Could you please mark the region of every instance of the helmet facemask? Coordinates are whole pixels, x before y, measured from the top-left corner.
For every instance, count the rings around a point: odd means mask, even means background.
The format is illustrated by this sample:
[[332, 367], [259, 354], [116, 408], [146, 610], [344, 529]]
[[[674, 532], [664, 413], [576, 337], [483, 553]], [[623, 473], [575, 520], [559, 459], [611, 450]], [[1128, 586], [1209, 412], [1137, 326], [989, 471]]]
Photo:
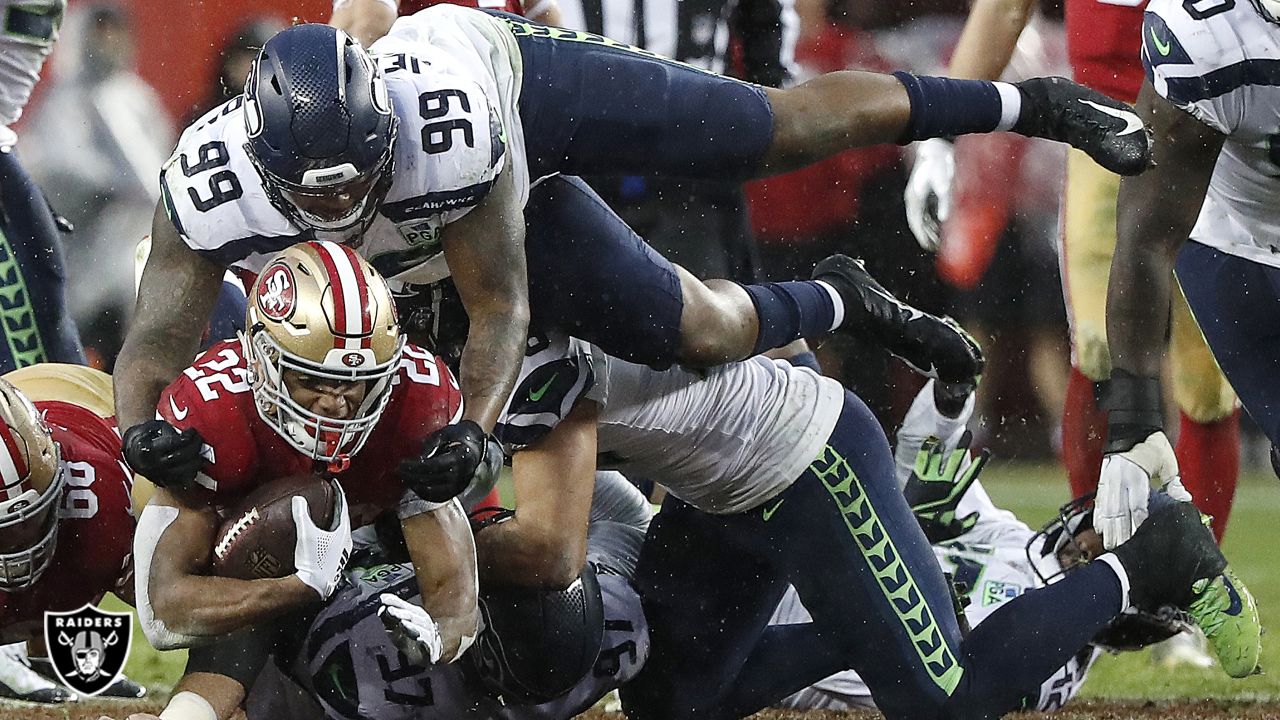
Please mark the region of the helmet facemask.
[[[340, 462], [353, 456], [363, 447], [389, 402], [404, 343], [403, 335], [391, 358], [383, 363], [350, 369], [336, 370], [289, 353], [260, 324], [241, 334], [242, 347], [249, 362], [249, 379], [259, 416], [293, 447], [306, 456], [321, 462]], [[364, 397], [352, 418], [342, 419], [327, 417], [314, 412], [295, 401], [284, 380], [284, 372], [291, 370], [319, 379], [340, 382], [368, 382]]]
[[[19, 590], [34, 585], [52, 563], [56, 548], [60, 503], [65, 485], [66, 470], [61, 461], [61, 449], [51, 436], [38, 411], [24, 395], [6, 383], [1, 391], [8, 412], [20, 426], [0, 424], [0, 432], [6, 432], [13, 443], [1, 454], [5, 477], [17, 477], [18, 481], [0, 488], [0, 590]], [[43, 490], [39, 489], [36, 476], [49, 477]]]

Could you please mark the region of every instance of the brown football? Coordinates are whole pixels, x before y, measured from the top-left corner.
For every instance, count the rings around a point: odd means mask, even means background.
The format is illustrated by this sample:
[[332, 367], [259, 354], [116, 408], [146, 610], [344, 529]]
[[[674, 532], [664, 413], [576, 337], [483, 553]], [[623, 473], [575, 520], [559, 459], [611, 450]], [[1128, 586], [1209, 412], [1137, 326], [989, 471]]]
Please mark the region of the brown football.
[[312, 520], [321, 528], [332, 528], [335, 492], [332, 482], [309, 474], [281, 478], [258, 487], [228, 512], [215, 538], [212, 569], [214, 575], [248, 580], [285, 577], [294, 573], [295, 526], [292, 517], [292, 498], [297, 495], [306, 499]]

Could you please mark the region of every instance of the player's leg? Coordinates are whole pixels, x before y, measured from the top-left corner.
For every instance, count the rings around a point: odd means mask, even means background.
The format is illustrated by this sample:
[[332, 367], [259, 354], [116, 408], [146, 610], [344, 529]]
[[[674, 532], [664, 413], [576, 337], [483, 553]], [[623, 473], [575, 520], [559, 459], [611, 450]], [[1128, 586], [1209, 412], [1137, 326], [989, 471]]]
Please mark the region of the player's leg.
[[4, 342], [0, 344], [0, 372], [47, 361], [84, 364], [85, 360], [78, 333], [66, 307], [64, 261], [56, 224], [44, 195], [22, 167], [14, 153], [0, 153], [0, 293], [4, 301], [0, 305], [0, 317], [4, 325]]
[[653, 519], [640, 556], [636, 579], [650, 631], [649, 659], [636, 678], [621, 688], [624, 707], [631, 720], [726, 717], [722, 696], [757, 641], [785, 589], [785, 583], [754, 549], [741, 546], [739, 540], [750, 541], [728, 530], [732, 516], [719, 517], [700, 512], [668, 494], [661, 511]]
[[[821, 634], [843, 653], [848, 666], [858, 671], [888, 718], [994, 717], [1015, 709], [1021, 697], [1033, 692], [1123, 608], [1121, 580], [1109, 565], [1090, 566], [1054, 585], [1048, 592], [1018, 599], [1000, 618], [992, 617], [962, 643], [950, 596], [937, 560], [894, 480], [892, 455], [875, 419], [858, 398], [847, 394], [845, 408], [824, 452], [780, 499], [767, 520], [759, 514], [757, 535], [765, 535]], [[761, 696], [753, 689], [773, 674], [774, 691], [792, 692], [823, 677], [801, 677], [831, 669], [806, 666], [804, 650], [780, 645], [772, 658], [754, 653], [735, 684], [731, 705], [739, 715], [777, 699]], [[790, 673], [796, 687], [777, 688], [777, 677]]]
[[[1060, 79], [1033, 79], [1017, 86], [993, 82], [847, 71], [828, 73], [789, 89], [767, 89], [718, 76], [586, 33], [537, 26], [506, 17], [521, 50], [524, 74], [520, 102], [529, 158], [536, 176], [555, 171], [583, 174], [622, 173], [733, 180], [788, 171], [853, 147], [1004, 130], [1065, 141], [1082, 147], [1107, 167], [1132, 174], [1146, 168], [1150, 144], [1132, 110], [1105, 96]], [[598, 91], [602, 86], [612, 89], [606, 98]]]
[[859, 336], [895, 348], [926, 369], [936, 364], [941, 372], [969, 377], [981, 371], [960, 331], [931, 316], [907, 309], [887, 295], [864, 273], [833, 271], [819, 280], [743, 285], [724, 280], [701, 281], [649, 248], [580, 178], [562, 175], [546, 179], [532, 189], [526, 209], [526, 251], [533, 327], [555, 327], [597, 344], [617, 357], [659, 367], [679, 362], [695, 366], [709, 366], [749, 357], [807, 336], [823, 336], [843, 323]]
[[1182, 416], [1176, 451], [1183, 484], [1201, 511], [1211, 516], [1215, 537], [1220, 541], [1224, 535], [1238, 479], [1240, 453], [1238, 408], [1235, 393], [1220, 371], [1187, 305], [1180, 289], [1173, 298], [1170, 350], [1173, 395]]
[[1280, 372], [1280, 330], [1276, 327], [1275, 318], [1280, 315], [1280, 270], [1230, 255], [1191, 240], [1184, 245], [1178, 256], [1176, 274], [1187, 302], [1215, 359], [1245, 408], [1274, 445], [1280, 444], [1280, 386], [1274, 381]]
[[1081, 151], [1068, 151], [1061, 254], [1061, 271], [1064, 298], [1069, 317], [1072, 363], [1062, 421], [1063, 454], [1073, 498], [1096, 491], [1106, 433], [1106, 416], [1097, 406], [1094, 384], [1110, 377], [1110, 354], [1106, 339], [1105, 304], [1111, 263], [1116, 241], [1116, 199], [1120, 178], [1097, 165]]

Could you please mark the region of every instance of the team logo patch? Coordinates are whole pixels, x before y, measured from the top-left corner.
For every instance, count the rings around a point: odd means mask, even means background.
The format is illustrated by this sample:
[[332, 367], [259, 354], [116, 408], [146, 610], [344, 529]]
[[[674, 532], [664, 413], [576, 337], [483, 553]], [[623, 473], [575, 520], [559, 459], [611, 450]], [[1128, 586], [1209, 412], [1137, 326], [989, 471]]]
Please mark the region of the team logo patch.
[[364, 364], [365, 358], [361, 353], [346, 353], [342, 358], [342, 362], [349, 367], [358, 367]]
[[280, 263], [267, 268], [261, 275], [257, 289], [258, 307], [264, 315], [273, 320], [280, 321], [288, 318], [294, 308], [296, 297], [296, 288], [292, 272], [287, 265]]
[[69, 688], [85, 696], [95, 696], [102, 692], [120, 676], [128, 657], [131, 644], [132, 625], [130, 613], [104, 612], [90, 603], [72, 612], [44, 612], [44, 634], [51, 661], [58, 678]]

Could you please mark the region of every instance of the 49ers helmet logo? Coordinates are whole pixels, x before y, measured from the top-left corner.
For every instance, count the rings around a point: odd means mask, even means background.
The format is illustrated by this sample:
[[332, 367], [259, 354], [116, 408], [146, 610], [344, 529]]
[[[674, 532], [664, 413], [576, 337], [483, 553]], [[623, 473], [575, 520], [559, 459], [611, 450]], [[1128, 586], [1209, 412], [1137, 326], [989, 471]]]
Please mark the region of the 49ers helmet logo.
[[296, 288], [292, 272], [286, 264], [277, 263], [264, 270], [260, 277], [257, 289], [257, 303], [262, 313], [271, 320], [280, 321], [289, 317], [295, 305], [296, 295]]

